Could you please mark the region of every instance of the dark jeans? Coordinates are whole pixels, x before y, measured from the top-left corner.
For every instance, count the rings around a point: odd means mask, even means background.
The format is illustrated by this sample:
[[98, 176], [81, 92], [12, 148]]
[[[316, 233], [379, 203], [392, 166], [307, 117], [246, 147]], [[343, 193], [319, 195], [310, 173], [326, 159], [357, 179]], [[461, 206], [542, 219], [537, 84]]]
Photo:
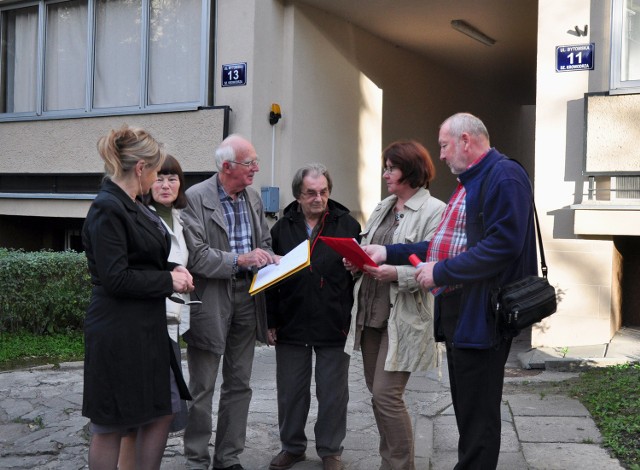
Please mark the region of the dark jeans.
[[446, 341], [447, 360], [450, 382], [452, 400], [459, 434], [458, 451], [458, 462], [454, 469], [492, 470], [496, 468], [499, 456], [501, 436], [501, 415], [500, 410], [504, 377], [504, 368], [511, 346], [511, 339], [504, 339], [493, 349], [465, 349], [453, 347], [450, 342], [457, 323], [461, 296], [455, 294], [439, 300], [443, 331]]

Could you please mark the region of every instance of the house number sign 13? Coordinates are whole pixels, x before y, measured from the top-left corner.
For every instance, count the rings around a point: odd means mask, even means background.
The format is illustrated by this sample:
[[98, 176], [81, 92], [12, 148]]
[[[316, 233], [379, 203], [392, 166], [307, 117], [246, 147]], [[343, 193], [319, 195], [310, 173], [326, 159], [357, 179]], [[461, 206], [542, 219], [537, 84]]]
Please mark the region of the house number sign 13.
[[243, 61], [242, 63], [226, 64], [222, 66], [222, 87], [239, 86], [246, 85], [246, 79], [247, 63]]

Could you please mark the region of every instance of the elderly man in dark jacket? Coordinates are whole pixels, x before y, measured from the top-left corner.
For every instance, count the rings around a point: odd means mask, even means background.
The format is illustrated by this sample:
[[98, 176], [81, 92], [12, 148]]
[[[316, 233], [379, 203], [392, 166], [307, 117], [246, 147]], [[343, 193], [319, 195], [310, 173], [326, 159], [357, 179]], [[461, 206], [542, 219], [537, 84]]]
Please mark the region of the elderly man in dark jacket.
[[274, 254], [284, 255], [307, 238], [310, 242], [311, 262], [308, 267], [267, 291], [267, 306], [270, 343], [276, 346], [278, 403], [278, 416], [282, 450], [272, 461], [269, 468], [273, 470], [287, 469], [305, 458], [307, 440], [304, 430], [309, 410], [313, 350], [316, 356], [315, 374], [318, 415], [315, 427], [316, 449], [326, 470], [341, 469], [342, 442], [345, 436], [348, 395], [348, 376], [349, 356], [343, 351], [349, 327], [353, 285], [351, 274], [344, 268], [341, 256], [319, 240], [319, 236], [343, 237], [359, 239], [360, 225], [349, 213], [347, 208], [329, 198], [332, 188], [332, 181], [326, 168], [319, 164], [310, 164], [297, 171], [292, 184], [293, 195], [296, 200], [285, 209], [283, 217], [271, 229]]

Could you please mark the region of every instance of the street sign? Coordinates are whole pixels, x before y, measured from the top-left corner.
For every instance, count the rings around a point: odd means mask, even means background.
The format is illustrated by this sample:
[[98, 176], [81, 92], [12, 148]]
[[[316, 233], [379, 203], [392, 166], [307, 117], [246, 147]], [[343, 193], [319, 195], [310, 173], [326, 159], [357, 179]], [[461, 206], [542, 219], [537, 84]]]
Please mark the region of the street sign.
[[578, 71], [583, 70], [594, 70], [594, 52], [595, 46], [593, 42], [589, 44], [581, 45], [572, 45], [556, 46], [556, 71], [559, 72]]
[[239, 86], [246, 85], [246, 78], [247, 62], [242, 63], [226, 64], [222, 66], [222, 87]]

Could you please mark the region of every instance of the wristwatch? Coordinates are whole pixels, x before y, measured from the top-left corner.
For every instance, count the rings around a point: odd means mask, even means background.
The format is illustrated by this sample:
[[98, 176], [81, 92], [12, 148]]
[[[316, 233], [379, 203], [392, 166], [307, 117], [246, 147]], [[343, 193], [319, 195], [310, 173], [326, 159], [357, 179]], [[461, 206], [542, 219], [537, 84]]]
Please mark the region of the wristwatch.
[[232, 274], [234, 274], [235, 275], [238, 271], [238, 259], [239, 255], [237, 253], [234, 257], [232, 267]]

